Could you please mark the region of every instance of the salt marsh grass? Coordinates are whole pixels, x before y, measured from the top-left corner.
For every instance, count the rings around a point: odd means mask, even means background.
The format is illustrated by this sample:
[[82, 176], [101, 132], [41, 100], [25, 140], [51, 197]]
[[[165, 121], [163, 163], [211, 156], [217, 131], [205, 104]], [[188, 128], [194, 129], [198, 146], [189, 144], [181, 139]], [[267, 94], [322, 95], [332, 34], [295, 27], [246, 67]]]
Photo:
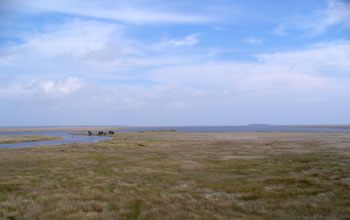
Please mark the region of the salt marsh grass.
[[350, 133], [187, 133], [179, 132], [136, 132], [119, 134], [112, 140], [89, 144], [73, 144], [12, 149], [0, 149], [0, 219], [167, 219], [350, 219]]

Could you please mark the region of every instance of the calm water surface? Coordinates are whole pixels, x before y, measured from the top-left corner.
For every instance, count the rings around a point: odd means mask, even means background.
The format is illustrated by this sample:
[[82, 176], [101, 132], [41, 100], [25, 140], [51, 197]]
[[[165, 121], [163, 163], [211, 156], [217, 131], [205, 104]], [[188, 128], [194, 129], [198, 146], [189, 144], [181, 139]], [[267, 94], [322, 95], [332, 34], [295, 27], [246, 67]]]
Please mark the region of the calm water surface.
[[63, 137], [63, 139], [53, 140], [44, 141], [32, 142], [17, 143], [5, 144], [0, 144], [0, 148], [6, 148], [27, 147], [45, 145], [70, 144], [68, 143], [87, 143], [96, 142], [104, 140], [109, 140], [113, 138], [114, 137], [98, 136], [76, 135], [72, 135], [69, 133], [84, 133], [81, 131], [39, 131], [37, 132], [0, 132], [0, 135], [35, 135], [54, 136]]
[[[186, 132], [350, 132], [350, 129], [324, 128], [303, 128], [283, 126], [257, 125], [252, 125], [248, 126], [180, 126], [158, 127], [131, 127], [124, 130], [118, 130], [114, 132], [119, 133], [139, 131], [167, 130], [174, 130]], [[96, 142], [104, 140], [109, 140], [113, 137], [98, 136], [94, 136], [76, 135], [73, 136], [69, 133], [81, 133], [84, 131], [44, 131], [40, 132], [0, 132], [0, 135], [35, 135], [56, 136], [60, 136], [64, 139], [56, 140], [33, 142], [20, 143], [6, 144], [0, 144], [0, 148], [6, 148], [27, 147], [43, 145], [70, 144], [68, 143], [85, 143]]]

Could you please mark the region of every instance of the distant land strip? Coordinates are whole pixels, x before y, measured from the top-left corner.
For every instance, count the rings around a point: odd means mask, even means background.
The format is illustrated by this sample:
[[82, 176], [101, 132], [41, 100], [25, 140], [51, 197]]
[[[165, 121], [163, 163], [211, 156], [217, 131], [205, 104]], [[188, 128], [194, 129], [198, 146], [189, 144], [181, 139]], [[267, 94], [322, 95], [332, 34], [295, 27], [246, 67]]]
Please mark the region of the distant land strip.
[[290, 125], [286, 127], [290, 127], [305, 128], [323, 128], [340, 129], [350, 129], [350, 125]]
[[6, 144], [17, 143], [30, 142], [45, 141], [52, 140], [63, 139], [63, 137], [48, 136], [36, 135], [1, 135], [0, 138], [0, 144]]
[[63, 127], [4, 127], [0, 128], [0, 132], [21, 132], [36, 131], [34, 132], [41, 131], [89, 131], [108, 130], [120, 130], [127, 129], [126, 127], [122, 127], [112, 126], [111, 127], [107, 126], [75, 126], [69, 126], [65, 127], [61, 126]]

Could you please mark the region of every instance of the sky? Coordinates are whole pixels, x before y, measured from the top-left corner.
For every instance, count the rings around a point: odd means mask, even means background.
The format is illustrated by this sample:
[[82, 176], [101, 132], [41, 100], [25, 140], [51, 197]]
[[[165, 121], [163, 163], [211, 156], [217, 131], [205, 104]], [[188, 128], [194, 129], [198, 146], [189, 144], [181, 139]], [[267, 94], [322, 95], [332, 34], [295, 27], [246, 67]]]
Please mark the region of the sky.
[[1, 0], [0, 5], [0, 126], [100, 125], [166, 126], [215, 125], [242, 125], [256, 123], [279, 124], [350, 124], [350, 0], [299, 0], [291, 1], [271, 0], [267, 1], [253, 0], [179, 0], [175, 1], [153, 0], [103, 0], [99, 1], [85, 0]]

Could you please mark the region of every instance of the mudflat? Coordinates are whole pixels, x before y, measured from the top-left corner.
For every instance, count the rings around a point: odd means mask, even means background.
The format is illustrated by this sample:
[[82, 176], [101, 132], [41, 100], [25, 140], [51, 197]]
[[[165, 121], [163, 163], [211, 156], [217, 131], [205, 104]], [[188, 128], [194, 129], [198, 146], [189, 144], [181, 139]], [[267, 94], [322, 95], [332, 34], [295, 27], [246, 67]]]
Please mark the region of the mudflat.
[[0, 219], [230, 219], [350, 219], [350, 133], [255, 132], [249, 133], [195, 133], [173, 132], [135, 132], [117, 134], [114, 139], [97, 143], [85, 144], [73, 144], [11, 149], [0, 149]]

